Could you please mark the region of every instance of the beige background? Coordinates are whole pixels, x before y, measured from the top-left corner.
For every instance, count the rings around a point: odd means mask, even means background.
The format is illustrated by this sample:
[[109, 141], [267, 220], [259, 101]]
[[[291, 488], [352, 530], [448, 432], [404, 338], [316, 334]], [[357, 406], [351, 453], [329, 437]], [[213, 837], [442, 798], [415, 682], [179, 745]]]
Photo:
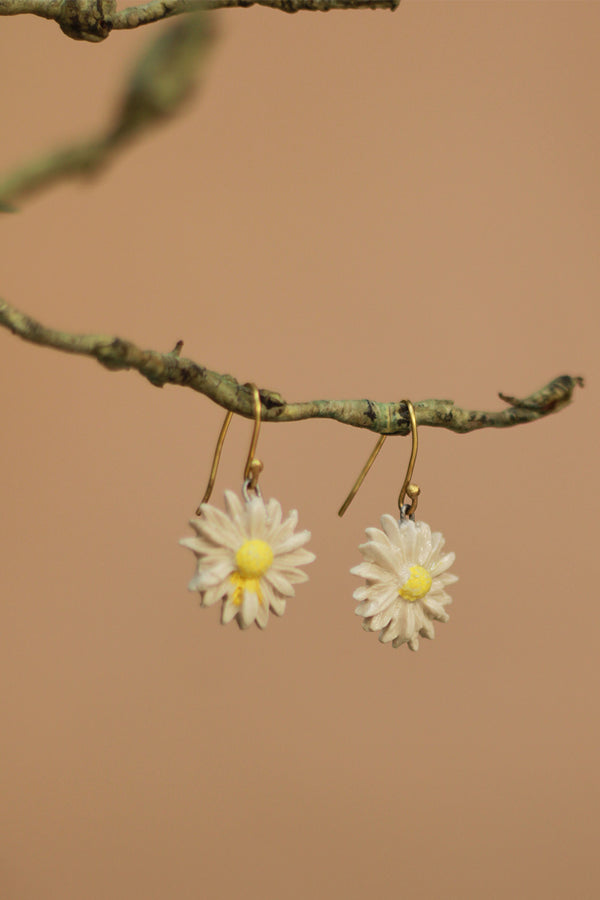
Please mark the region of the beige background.
[[[409, 443], [391, 440], [344, 520], [335, 515], [375, 437], [326, 421], [263, 427], [264, 493], [299, 511], [319, 559], [284, 616], [263, 633], [219, 627], [217, 610], [202, 610], [186, 588], [194, 559], [177, 543], [202, 492], [222, 412], [205, 398], [183, 389], [156, 390], [134, 373], [110, 374], [92, 362], [33, 347], [0, 332], [2, 427], [1, 455], [2, 897], [11, 900], [246, 898], [596, 898], [598, 890], [598, 327], [600, 3], [405, 3], [397, 12], [285, 15], [258, 8], [219, 14], [221, 33], [203, 90], [178, 119], [126, 153], [98, 182], [57, 186], [2, 220], [2, 296], [51, 325], [84, 331], [108, 331], [164, 351], [183, 337], [186, 356], [296, 399], [323, 397], [450, 397], [463, 406], [497, 409], [496, 391], [525, 395], [562, 372], [588, 377], [570, 409], [530, 426], [463, 436], [423, 428], [416, 476], [423, 489], [420, 513], [458, 554], [451, 620], [416, 654], [382, 645], [360, 628], [351, 596], [364, 528], [395, 507]], [[1, 23], [3, 168], [101, 126], [133, 56], [152, 32], [118, 33], [99, 46], [69, 42], [52, 23], [21, 16]], [[234, 421], [215, 495], [238, 486], [251, 426]]]

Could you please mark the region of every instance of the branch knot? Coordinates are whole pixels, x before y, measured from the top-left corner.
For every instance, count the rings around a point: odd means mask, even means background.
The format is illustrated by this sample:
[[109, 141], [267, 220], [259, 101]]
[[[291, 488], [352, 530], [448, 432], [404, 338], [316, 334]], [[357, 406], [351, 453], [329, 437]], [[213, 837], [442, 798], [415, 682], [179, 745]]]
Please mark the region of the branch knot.
[[108, 36], [113, 27], [111, 19], [116, 10], [116, 0], [63, 0], [57, 20], [62, 31], [68, 36], [77, 40], [85, 40], [91, 42], [100, 42]]

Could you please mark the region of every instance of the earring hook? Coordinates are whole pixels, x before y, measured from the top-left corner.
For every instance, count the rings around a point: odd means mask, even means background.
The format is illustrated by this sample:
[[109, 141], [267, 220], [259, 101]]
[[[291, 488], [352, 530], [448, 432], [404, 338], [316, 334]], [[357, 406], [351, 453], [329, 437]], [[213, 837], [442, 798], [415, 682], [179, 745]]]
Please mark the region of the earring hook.
[[256, 384], [250, 383], [248, 386], [252, 389], [254, 405], [254, 426], [249, 450], [244, 471], [244, 487], [248, 490], [258, 491], [257, 483], [260, 475], [263, 469], [263, 462], [255, 457], [255, 453], [261, 426], [261, 407], [260, 394]]
[[[259, 390], [255, 384], [247, 384], [253, 391], [254, 413], [254, 427], [249, 451], [244, 470], [244, 488], [257, 491], [258, 478], [263, 468], [263, 463], [254, 457], [261, 425], [261, 406]], [[196, 511], [196, 515], [200, 515], [201, 505], [208, 502], [213, 490], [225, 438], [234, 413], [229, 410], [226, 415], [218, 437], [208, 482], [204, 495]]]
[[[397, 501], [402, 519], [407, 515], [414, 516], [417, 507], [420, 490], [419, 486], [415, 484], [411, 481], [418, 450], [418, 438], [416, 418], [414, 407], [410, 400], [405, 400], [409, 413], [411, 428], [412, 445], [410, 458], [405, 478]], [[411, 500], [410, 505], [404, 503], [405, 495]]]
[[[417, 506], [420, 488], [411, 482], [418, 449], [417, 423], [413, 403], [409, 400], [400, 401], [406, 404], [409, 414], [411, 427], [412, 445], [410, 458], [405, 478], [399, 495], [398, 502], [401, 518], [407, 515], [413, 516]], [[380, 435], [380, 436], [366, 463], [346, 499], [338, 511], [339, 517], [343, 516], [358, 491], [381, 449], [388, 435]], [[408, 496], [411, 502], [409, 506], [404, 504], [404, 496]]]

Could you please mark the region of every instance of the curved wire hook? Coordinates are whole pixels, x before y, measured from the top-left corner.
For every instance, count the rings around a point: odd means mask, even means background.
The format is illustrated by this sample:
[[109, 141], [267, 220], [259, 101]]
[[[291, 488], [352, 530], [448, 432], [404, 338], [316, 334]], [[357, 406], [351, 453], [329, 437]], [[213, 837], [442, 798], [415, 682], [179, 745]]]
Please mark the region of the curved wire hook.
[[[416, 460], [418, 449], [418, 438], [416, 418], [414, 407], [410, 400], [405, 400], [409, 413], [411, 427], [412, 445], [410, 458], [406, 474], [398, 499], [398, 505], [400, 512], [402, 518], [407, 515], [413, 516], [417, 507], [420, 488], [415, 484], [411, 483], [412, 476]], [[409, 506], [404, 504], [404, 499], [407, 494], [411, 502]]]
[[252, 390], [254, 405], [254, 427], [252, 435], [251, 442], [244, 470], [244, 485], [247, 489], [257, 491], [257, 484], [259, 476], [263, 468], [263, 462], [255, 457], [255, 453], [261, 426], [261, 407], [260, 394], [256, 384], [252, 383], [248, 385]]
[[[409, 400], [403, 400], [399, 401], [406, 404], [409, 414], [411, 427], [412, 445], [411, 453], [405, 478], [399, 495], [398, 502], [401, 518], [407, 515], [413, 516], [417, 506], [420, 488], [411, 482], [418, 449], [417, 423], [413, 403]], [[346, 499], [338, 511], [339, 517], [343, 516], [358, 491], [381, 449], [388, 435], [380, 435], [378, 440], [366, 463]], [[408, 496], [411, 501], [410, 505], [404, 504], [404, 496]]]
[[[260, 394], [256, 385], [252, 383], [247, 385], [253, 391], [254, 411], [254, 427], [249, 451], [244, 469], [244, 488], [258, 491], [257, 483], [259, 476], [263, 468], [263, 463], [254, 456], [256, 449], [261, 423], [261, 409]], [[208, 482], [204, 495], [196, 511], [196, 515], [200, 515], [201, 505], [208, 502], [213, 490], [225, 438], [234, 413], [229, 410], [226, 415], [218, 437]]]

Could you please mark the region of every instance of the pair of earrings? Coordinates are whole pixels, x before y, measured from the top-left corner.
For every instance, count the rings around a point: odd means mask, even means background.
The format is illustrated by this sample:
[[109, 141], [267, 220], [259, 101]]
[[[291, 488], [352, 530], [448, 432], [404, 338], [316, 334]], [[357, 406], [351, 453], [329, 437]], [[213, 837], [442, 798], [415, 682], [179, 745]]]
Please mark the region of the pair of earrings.
[[[218, 439], [207, 488], [194, 520], [189, 521], [197, 536], [182, 539], [180, 543], [192, 550], [197, 558], [196, 570], [188, 589], [200, 592], [200, 605], [209, 606], [222, 602], [221, 621], [226, 625], [235, 618], [240, 628], [248, 628], [254, 621], [261, 629], [266, 627], [270, 611], [282, 616], [288, 599], [295, 594], [294, 585], [309, 579], [300, 567], [314, 561], [315, 555], [303, 547], [310, 539], [310, 531], [296, 531], [298, 515], [294, 509], [285, 520], [278, 500], [264, 501], [257, 483], [264, 464], [255, 457], [261, 421], [261, 406], [258, 388], [252, 383], [255, 417], [251, 443], [244, 471], [242, 502], [233, 491], [225, 491], [225, 513], [209, 504], [224, 440], [233, 414], [227, 413]], [[407, 406], [411, 422], [412, 449], [408, 469], [399, 497], [399, 521], [389, 514], [381, 517], [382, 529], [366, 528], [368, 541], [359, 547], [364, 560], [350, 572], [366, 580], [352, 595], [359, 602], [355, 612], [362, 617], [364, 630], [380, 632], [379, 639], [396, 647], [406, 643], [411, 650], [418, 650], [420, 636], [434, 638], [434, 621], [448, 622], [446, 607], [452, 600], [444, 589], [458, 578], [449, 571], [455, 557], [453, 553], [443, 554], [444, 538], [425, 523], [414, 518], [420, 490], [411, 480], [418, 448], [417, 426], [413, 404], [402, 400]], [[339, 512], [341, 517], [354, 498], [383, 445], [387, 435], [382, 434]]]

